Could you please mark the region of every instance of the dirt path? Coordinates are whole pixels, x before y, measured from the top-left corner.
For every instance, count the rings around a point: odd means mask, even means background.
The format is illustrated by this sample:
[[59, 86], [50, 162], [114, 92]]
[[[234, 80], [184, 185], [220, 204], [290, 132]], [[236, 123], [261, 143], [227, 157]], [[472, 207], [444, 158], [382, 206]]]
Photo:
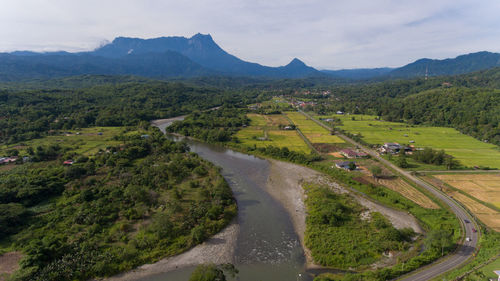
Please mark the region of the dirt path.
[[16, 271], [19, 267], [19, 262], [23, 255], [19, 252], [9, 252], [2, 255], [0, 255], [0, 281], [6, 280], [6, 277]]
[[301, 184], [304, 182], [316, 182], [320, 184], [328, 186], [337, 193], [348, 193], [371, 212], [380, 212], [398, 229], [409, 227], [418, 233], [423, 233], [422, 229], [415, 218], [408, 213], [390, 208], [374, 202], [350, 191], [315, 170], [291, 163], [269, 160], [271, 163], [271, 169], [266, 188], [270, 195], [280, 202], [288, 212], [292, 220], [293, 225], [303, 247], [307, 262], [307, 267], [311, 269], [321, 267], [314, 264], [309, 250], [305, 246], [304, 242], [306, 210], [304, 204], [305, 194]]
[[179, 255], [172, 257], [163, 259], [153, 264], [145, 264], [131, 271], [106, 279], [106, 280], [121, 281], [125, 281], [140, 280], [147, 276], [168, 272], [180, 268], [192, 266], [205, 263], [213, 263], [217, 264], [228, 263], [233, 263], [234, 252], [239, 229], [238, 224], [234, 221], [222, 231], [203, 243]]

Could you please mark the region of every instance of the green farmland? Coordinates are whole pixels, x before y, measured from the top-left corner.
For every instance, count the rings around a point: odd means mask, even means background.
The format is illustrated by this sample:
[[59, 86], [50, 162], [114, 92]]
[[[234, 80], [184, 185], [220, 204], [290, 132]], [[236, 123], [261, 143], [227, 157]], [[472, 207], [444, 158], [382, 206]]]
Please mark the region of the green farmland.
[[416, 147], [430, 147], [436, 149], [444, 149], [446, 153], [452, 155], [464, 165], [469, 167], [476, 166], [482, 166], [496, 168], [500, 168], [500, 149], [495, 145], [482, 142], [470, 136], [465, 135], [452, 128], [438, 127], [413, 126], [403, 123], [389, 122], [376, 120], [375, 116], [363, 115], [337, 115], [333, 117], [340, 118], [343, 124], [340, 128], [354, 134], [360, 134], [365, 142], [372, 144], [382, 144], [388, 142], [397, 142], [403, 144], [410, 144], [411, 140]]
[[[308, 154], [311, 150], [295, 130], [280, 130], [278, 125], [288, 125], [289, 121], [282, 115], [267, 115], [249, 114], [248, 116], [251, 120], [251, 125], [237, 132], [236, 136], [242, 144], [248, 147], [264, 147], [269, 146], [282, 147], [286, 147], [292, 151], [301, 152]], [[265, 138], [267, 134], [267, 139]]]
[[337, 136], [331, 135], [329, 131], [322, 127], [317, 124], [300, 113], [298, 112], [286, 112], [286, 115], [301, 131], [309, 140], [312, 143], [326, 143], [330, 144], [341, 143], [345, 143], [342, 139]]

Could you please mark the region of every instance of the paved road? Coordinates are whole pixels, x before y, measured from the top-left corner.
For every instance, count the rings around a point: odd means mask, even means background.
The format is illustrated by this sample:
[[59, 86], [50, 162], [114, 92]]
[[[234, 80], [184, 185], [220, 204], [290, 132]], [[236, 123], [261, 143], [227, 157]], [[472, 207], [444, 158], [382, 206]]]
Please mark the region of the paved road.
[[[433, 263], [414, 272], [404, 276], [398, 280], [413, 281], [422, 281], [429, 280], [442, 274], [448, 271], [456, 268], [465, 263], [474, 253], [479, 237], [479, 233], [472, 232], [472, 229], [476, 223], [458, 203], [426, 182], [414, 176], [408, 172], [396, 166], [390, 162], [379, 156], [379, 154], [371, 149], [367, 148], [344, 135], [337, 134], [346, 141], [354, 145], [359, 147], [366, 153], [379, 160], [380, 162], [396, 171], [400, 174], [421, 187], [424, 188], [448, 205], [458, 218], [463, 222], [467, 219], [471, 223], [464, 223], [465, 231], [465, 236], [471, 238], [470, 242], [465, 241], [459, 247], [456, 252], [445, 257]], [[306, 113], [299, 110], [300, 112], [326, 129], [330, 130], [332, 129], [319, 121], [313, 118]]]

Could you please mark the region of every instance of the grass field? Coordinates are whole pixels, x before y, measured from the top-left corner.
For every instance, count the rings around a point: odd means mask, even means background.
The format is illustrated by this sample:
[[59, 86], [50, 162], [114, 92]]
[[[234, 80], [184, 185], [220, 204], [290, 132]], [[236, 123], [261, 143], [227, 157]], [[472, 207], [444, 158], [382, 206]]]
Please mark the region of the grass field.
[[320, 126], [300, 113], [298, 112], [286, 112], [287, 117], [294, 123], [309, 140], [312, 143], [326, 143], [330, 144], [335, 143], [345, 143], [339, 136], [330, 135], [330, 132], [324, 128]]
[[[412, 126], [402, 123], [381, 121], [375, 120], [375, 116], [363, 115], [336, 115], [333, 117], [341, 119], [343, 124], [340, 128], [351, 133], [360, 134], [365, 142], [372, 144], [382, 144], [388, 142], [397, 142], [403, 144], [409, 144], [410, 141], [414, 141], [414, 145], [418, 147], [431, 147], [435, 149], [444, 149], [446, 153], [452, 155], [464, 165], [469, 167], [476, 166], [482, 166], [496, 168], [500, 168], [500, 149], [495, 145], [482, 142], [472, 137], [462, 134], [453, 128], [437, 127]], [[325, 118], [326, 116], [318, 116]]]
[[[112, 139], [127, 129], [124, 127], [94, 127], [92, 128], [87, 128], [76, 131], [72, 130], [68, 131], [64, 134], [60, 134], [53, 136], [49, 136], [39, 139], [35, 139], [12, 145], [0, 147], [0, 155], [7, 154], [7, 151], [11, 149], [17, 149], [20, 153], [20, 155], [26, 155], [26, 149], [30, 146], [34, 148], [38, 146], [45, 146], [53, 144], [59, 144], [63, 146], [68, 146], [73, 148], [75, 152], [79, 154], [90, 155], [95, 153], [100, 149], [104, 149], [109, 146], [113, 146], [122, 142], [114, 140]], [[98, 134], [102, 132], [102, 136]]]
[[[290, 150], [299, 152], [310, 153], [311, 150], [295, 130], [280, 130], [278, 125], [288, 125], [289, 122], [284, 115], [270, 115], [248, 114], [248, 116], [251, 120], [250, 126], [242, 129], [235, 136], [241, 141], [243, 145], [250, 147], [256, 146], [257, 147], [265, 147], [270, 145], [278, 147], [288, 147]], [[261, 140], [263, 137], [264, 139], [267, 133], [267, 140]]]

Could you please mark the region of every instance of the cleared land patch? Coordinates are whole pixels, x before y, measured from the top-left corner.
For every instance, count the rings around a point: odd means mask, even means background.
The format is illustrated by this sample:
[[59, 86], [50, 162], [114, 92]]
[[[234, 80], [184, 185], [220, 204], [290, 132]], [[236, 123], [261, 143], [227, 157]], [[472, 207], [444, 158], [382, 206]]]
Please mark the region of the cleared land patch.
[[331, 135], [329, 131], [322, 127], [317, 124], [300, 113], [298, 112], [285, 112], [286, 115], [301, 131], [309, 140], [312, 143], [345, 143], [339, 136]]
[[[333, 117], [340, 119], [343, 125], [338, 127], [353, 134], [360, 134], [365, 142], [372, 144], [382, 144], [388, 142], [397, 142], [403, 144], [413, 144], [417, 147], [430, 147], [436, 149], [444, 149], [445, 152], [453, 156], [463, 164], [470, 167], [475, 166], [483, 166], [487, 167], [500, 168], [500, 149], [496, 146], [492, 144], [482, 142], [470, 136], [465, 135], [452, 128], [440, 127], [413, 126], [403, 123], [391, 122], [376, 120], [376, 116], [364, 115], [334, 115]], [[318, 116], [318, 118], [330, 118], [333, 116]]]
[[288, 125], [290, 122], [282, 115], [271, 115], [249, 114], [247, 115], [251, 120], [250, 126], [242, 129], [235, 136], [240, 140], [243, 145], [250, 147], [264, 147], [269, 146], [282, 147], [286, 147], [292, 151], [308, 153], [312, 151], [298, 134], [296, 130], [282, 130], [278, 127], [281, 125]]

